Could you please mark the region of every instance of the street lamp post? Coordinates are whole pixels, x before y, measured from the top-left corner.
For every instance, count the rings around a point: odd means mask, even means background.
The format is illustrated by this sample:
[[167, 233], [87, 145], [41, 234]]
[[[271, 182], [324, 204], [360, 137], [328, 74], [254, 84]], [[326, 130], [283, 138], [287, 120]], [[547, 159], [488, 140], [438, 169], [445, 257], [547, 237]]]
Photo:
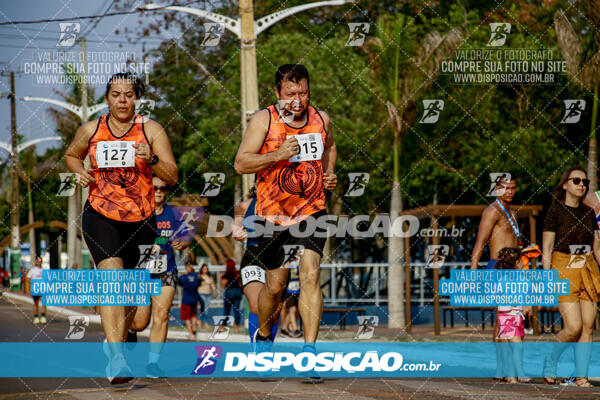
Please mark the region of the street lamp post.
[[[141, 10], [169, 10], [185, 12], [207, 19], [214, 22], [223, 24], [226, 29], [233, 33], [240, 39], [241, 91], [241, 122], [243, 135], [249, 120], [259, 107], [255, 42], [258, 35], [279, 21], [297, 13], [313, 8], [331, 6], [338, 6], [354, 2], [356, 0], [342, 0], [320, 1], [288, 8], [268, 15], [256, 21], [254, 19], [253, 0], [239, 0], [239, 18], [235, 19], [211, 12], [190, 7], [176, 6], [163, 6], [153, 3], [137, 8]], [[254, 182], [254, 174], [243, 175], [242, 191], [244, 199], [248, 198], [249, 192]]]
[[[25, 179], [29, 179], [20, 168], [18, 161], [18, 154], [29, 147], [42, 142], [63, 139], [59, 136], [48, 137], [33, 139], [17, 145], [16, 134], [12, 138], [11, 143], [4, 142], [0, 142], [0, 147], [8, 152], [11, 159], [11, 187], [12, 203], [13, 207], [11, 217], [11, 239], [10, 254], [11, 276], [10, 284], [11, 290], [17, 290], [20, 285], [20, 241], [19, 206], [18, 181], [19, 172], [23, 175]], [[31, 249], [33, 249], [34, 244], [31, 242]]]

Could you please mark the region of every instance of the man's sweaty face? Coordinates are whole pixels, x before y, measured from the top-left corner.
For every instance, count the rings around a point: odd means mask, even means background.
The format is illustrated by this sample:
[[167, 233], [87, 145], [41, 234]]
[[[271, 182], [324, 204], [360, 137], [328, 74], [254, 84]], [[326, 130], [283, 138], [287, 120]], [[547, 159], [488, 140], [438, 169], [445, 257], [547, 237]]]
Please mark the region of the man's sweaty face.
[[309, 92], [307, 80], [303, 77], [298, 83], [287, 80], [283, 80], [281, 83], [281, 88], [278, 92], [276, 89], [276, 94], [279, 101], [279, 107], [281, 110], [294, 115], [295, 118], [302, 117], [305, 111], [307, 110], [309, 102]]

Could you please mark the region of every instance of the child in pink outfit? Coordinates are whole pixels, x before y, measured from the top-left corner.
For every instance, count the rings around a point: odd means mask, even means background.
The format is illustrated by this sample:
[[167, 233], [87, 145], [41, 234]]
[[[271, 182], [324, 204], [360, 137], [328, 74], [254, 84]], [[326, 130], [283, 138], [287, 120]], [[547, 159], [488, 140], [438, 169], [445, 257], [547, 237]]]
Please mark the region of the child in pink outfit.
[[[503, 379], [506, 383], [528, 383], [532, 380], [524, 376], [522, 364], [522, 344], [524, 336], [524, 326], [525, 314], [531, 313], [531, 307], [525, 307], [517, 305], [512, 305], [508, 306], [498, 306], [497, 310], [498, 336], [499, 342], [506, 343], [501, 350], [502, 364], [508, 372]], [[499, 253], [496, 269], [520, 269], [523, 267], [520, 248], [503, 248]]]
[[514, 337], [520, 337], [522, 342], [524, 335], [524, 320], [525, 318], [523, 312], [524, 307], [520, 306], [499, 306], [497, 309], [498, 315], [499, 339], [510, 339]]

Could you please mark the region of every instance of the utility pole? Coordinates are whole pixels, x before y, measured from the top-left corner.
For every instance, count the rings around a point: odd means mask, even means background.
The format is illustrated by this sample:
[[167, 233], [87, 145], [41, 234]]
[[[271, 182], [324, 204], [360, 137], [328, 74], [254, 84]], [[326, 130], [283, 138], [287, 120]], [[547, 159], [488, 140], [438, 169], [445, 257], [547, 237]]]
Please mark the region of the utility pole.
[[[81, 188], [78, 184], [74, 197], [78, 198], [78, 217], [77, 215], [78, 226], [82, 233], [81, 239], [78, 243], [76, 259], [81, 262], [80, 268], [85, 269], [89, 267], [90, 255], [83, 236], [83, 232], [81, 222], [82, 208], [88, 198], [89, 188]], [[85, 37], [81, 37], [82, 67], [82, 92], [81, 96], [82, 114], [82, 123], [87, 122], [88, 120], [88, 103], [87, 80], [86, 42]], [[87, 155], [84, 161], [84, 167], [86, 170], [90, 168], [90, 161]]]
[[[259, 106], [257, 74], [256, 55], [254, 23], [253, 0], [239, 0], [239, 12], [241, 27], [240, 35], [241, 47], [240, 51], [241, 75], [241, 98], [242, 108], [241, 113], [242, 137], [252, 115], [257, 111]], [[247, 200], [251, 188], [254, 183], [254, 174], [244, 174], [242, 177], [242, 190], [243, 200]], [[236, 198], [236, 205], [240, 201]]]
[[20, 289], [20, 233], [19, 202], [19, 193], [18, 188], [19, 184], [18, 171], [18, 151], [16, 151], [18, 144], [17, 137], [15, 92], [14, 71], [10, 71], [10, 91], [11, 123], [11, 147], [15, 150], [11, 154], [11, 200], [12, 204], [11, 221], [11, 275], [10, 284], [11, 290], [15, 291]]

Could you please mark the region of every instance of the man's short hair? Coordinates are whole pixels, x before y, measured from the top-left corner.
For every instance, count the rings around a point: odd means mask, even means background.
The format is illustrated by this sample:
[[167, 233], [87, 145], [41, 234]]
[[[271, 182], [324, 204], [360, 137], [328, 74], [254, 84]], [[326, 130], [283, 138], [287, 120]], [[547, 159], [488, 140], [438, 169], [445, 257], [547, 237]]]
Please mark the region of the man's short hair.
[[279, 67], [275, 75], [275, 86], [278, 92], [281, 90], [281, 81], [286, 80], [296, 83], [300, 82], [304, 78], [306, 78], [308, 87], [309, 85], [309, 73], [307, 69], [304, 65], [300, 64], [284, 64]]

